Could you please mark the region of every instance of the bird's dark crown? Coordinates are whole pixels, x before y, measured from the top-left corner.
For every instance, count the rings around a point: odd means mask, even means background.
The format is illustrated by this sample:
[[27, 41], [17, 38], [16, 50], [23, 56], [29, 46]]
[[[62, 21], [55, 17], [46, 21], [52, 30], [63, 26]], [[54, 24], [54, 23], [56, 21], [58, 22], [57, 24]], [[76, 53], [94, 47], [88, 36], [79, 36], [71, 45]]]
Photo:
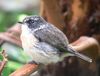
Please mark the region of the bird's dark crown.
[[26, 23], [30, 29], [34, 29], [38, 28], [43, 24], [46, 22], [42, 17], [35, 15], [36, 16], [32, 16], [26, 17], [23, 21], [23, 23]]

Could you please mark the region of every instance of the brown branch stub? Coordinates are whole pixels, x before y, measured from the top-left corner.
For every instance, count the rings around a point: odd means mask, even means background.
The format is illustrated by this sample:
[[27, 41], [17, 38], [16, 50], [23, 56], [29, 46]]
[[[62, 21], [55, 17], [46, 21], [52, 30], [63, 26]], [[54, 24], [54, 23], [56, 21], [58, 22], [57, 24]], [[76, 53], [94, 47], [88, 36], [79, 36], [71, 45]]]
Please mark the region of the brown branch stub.
[[36, 71], [38, 67], [38, 65], [30, 63], [29, 63], [27, 64], [26, 64], [22, 67], [11, 74], [10, 76], [28, 76], [32, 73]]
[[8, 60], [7, 59], [7, 53], [6, 55], [5, 51], [4, 49], [1, 53], [0, 51], [0, 55], [4, 56], [3, 57], [3, 61], [1, 61], [0, 66], [0, 74], [1, 74], [4, 68], [4, 67], [6, 64]]
[[78, 51], [84, 53], [88, 54], [91, 58], [92, 56], [92, 59], [96, 60], [95, 59], [99, 56], [100, 52], [99, 44], [97, 40], [91, 37], [83, 36], [79, 38], [79, 39], [69, 45], [72, 45], [73, 48]]

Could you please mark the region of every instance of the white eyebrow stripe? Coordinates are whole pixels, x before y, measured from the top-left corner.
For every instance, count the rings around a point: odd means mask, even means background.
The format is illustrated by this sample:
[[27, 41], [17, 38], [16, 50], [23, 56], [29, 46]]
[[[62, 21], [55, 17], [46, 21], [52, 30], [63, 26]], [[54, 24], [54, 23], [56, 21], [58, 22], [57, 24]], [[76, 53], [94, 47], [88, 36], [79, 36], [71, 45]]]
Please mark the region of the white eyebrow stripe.
[[39, 30], [43, 29], [47, 26], [45, 25], [43, 25], [38, 28], [33, 30], [33, 32], [35, 32]]
[[30, 19], [35, 19], [33, 17]]

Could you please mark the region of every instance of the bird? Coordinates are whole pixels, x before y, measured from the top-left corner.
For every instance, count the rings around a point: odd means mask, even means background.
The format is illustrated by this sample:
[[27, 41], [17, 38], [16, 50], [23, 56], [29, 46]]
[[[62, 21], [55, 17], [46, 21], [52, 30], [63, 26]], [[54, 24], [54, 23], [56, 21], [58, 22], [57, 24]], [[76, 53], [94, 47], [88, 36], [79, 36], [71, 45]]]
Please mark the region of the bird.
[[87, 56], [84, 55], [78, 52], [70, 46], [69, 45], [68, 39], [67, 38], [65, 34], [60, 30], [52, 24], [48, 22], [40, 16], [38, 15], [31, 15], [33, 16], [28, 16], [24, 18], [22, 22], [18, 22], [21, 24], [21, 35], [20, 37], [22, 42], [22, 46], [25, 52], [31, 56], [33, 61], [34, 61], [39, 64], [41, 64], [39, 63], [46, 65], [44, 64], [55, 63], [61, 60], [68, 55], [68, 53], [73, 56], [75, 56], [84, 60], [91, 63], [92, 61], [92, 59]]

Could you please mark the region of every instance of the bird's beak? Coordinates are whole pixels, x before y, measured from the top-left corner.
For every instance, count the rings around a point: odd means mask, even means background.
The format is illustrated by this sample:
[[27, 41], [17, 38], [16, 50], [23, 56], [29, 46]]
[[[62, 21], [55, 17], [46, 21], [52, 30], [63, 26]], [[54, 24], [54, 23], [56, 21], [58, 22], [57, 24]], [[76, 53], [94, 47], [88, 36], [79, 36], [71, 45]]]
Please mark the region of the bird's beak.
[[18, 22], [19, 24], [23, 24], [23, 22]]

